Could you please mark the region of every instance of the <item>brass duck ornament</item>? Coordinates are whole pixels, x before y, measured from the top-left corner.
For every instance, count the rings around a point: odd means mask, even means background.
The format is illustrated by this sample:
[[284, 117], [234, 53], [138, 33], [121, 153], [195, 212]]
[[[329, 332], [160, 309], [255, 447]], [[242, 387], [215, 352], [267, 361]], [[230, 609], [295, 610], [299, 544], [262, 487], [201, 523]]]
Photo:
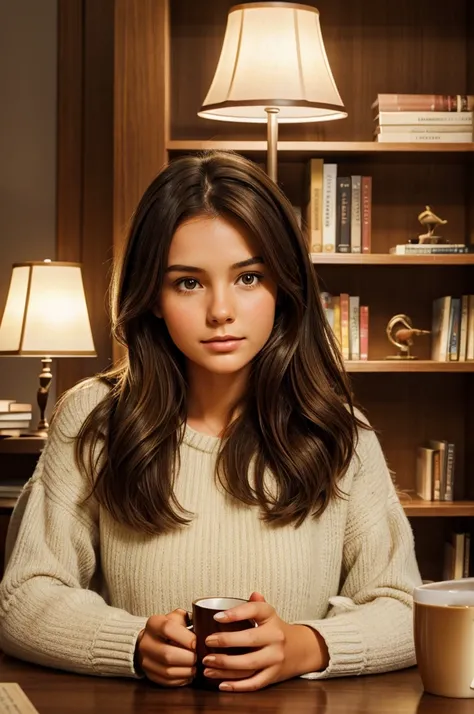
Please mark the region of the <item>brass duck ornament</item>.
[[448, 221], [441, 218], [434, 213], [429, 206], [425, 206], [425, 210], [418, 215], [418, 221], [424, 226], [428, 227], [427, 233], [419, 235], [419, 242], [423, 243], [436, 242], [437, 236], [433, 235], [437, 225], [445, 225]]

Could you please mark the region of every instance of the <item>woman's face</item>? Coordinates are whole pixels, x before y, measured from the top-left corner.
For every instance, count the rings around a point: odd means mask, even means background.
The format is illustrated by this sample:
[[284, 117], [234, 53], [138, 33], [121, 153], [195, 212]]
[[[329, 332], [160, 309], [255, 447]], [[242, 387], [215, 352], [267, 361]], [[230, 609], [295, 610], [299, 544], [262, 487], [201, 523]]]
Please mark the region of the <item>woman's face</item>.
[[277, 287], [262, 259], [255, 241], [236, 223], [223, 219], [204, 216], [190, 220], [179, 227], [172, 239], [166, 272], [156, 314], [164, 319], [173, 342], [189, 361], [212, 373], [231, 374], [247, 366], [268, 340], [274, 325]]

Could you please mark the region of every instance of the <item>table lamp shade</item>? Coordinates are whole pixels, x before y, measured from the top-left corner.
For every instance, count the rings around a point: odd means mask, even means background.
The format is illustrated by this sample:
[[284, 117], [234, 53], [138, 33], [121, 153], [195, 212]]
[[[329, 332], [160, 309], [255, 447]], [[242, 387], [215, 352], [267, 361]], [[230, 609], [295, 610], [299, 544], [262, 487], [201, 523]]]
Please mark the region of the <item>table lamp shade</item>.
[[17, 264], [13, 265], [11, 280], [5, 308], [0, 327], [0, 354], [59, 357], [64, 356], [96, 356], [86, 304], [80, 265], [73, 263], [51, 262], [46, 261]]
[[278, 107], [278, 123], [295, 123], [339, 119], [347, 116], [328, 62], [321, 31], [318, 10], [310, 6], [283, 2], [262, 2], [236, 5], [229, 12], [226, 31], [219, 61], [211, 86], [198, 115], [207, 118], [225, 121], [267, 123], [266, 107]]

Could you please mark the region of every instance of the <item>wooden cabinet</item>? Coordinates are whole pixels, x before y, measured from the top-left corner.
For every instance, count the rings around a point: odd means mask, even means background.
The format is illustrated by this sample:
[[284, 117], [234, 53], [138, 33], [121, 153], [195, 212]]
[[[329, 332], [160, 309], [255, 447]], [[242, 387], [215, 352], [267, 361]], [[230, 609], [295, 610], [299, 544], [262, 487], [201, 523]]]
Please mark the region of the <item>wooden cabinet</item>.
[[[474, 94], [474, 2], [467, 0], [434, 3], [430, 0], [320, 0], [308, 3], [318, 7], [324, 41], [334, 77], [348, 113], [346, 120], [311, 124], [281, 125], [278, 161], [279, 183], [293, 204], [301, 206], [305, 188], [305, 167], [310, 157], [321, 157], [339, 164], [344, 175], [361, 174], [373, 177], [372, 255], [312, 256], [321, 287], [335, 294], [345, 291], [359, 296], [370, 309], [369, 362], [347, 364], [356, 395], [376, 429], [400, 490], [414, 489], [416, 447], [429, 438], [447, 438], [456, 444], [455, 503], [403, 502], [415, 532], [418, 555], [424, 578], [441, 578], [444, 540], [455, 527], [474, 532], [474, 363], [434, 363], [429, 360], [429, 338], [415, 343], [419, 361], [405, 364], [385, 361], [391, 349], [384, 332], [388, 319], [396, 313], [409, 313], [416, 325], [430, 329], [433, 298], [474, 292], [474, 255], [435, 256], [389, 256], [388, 248], [420, 232], [416, 217], [427, 203], [448, 222], [445, 233], [455, 242], [474, 242], [474, 144], [377, 144], [372, 141], [373, 122], [371, 104], [379, 92]], [[97, 160], [91, 137], [105, 120], [112, 145], [103, 159], [102, 205], [90, 202], [81, 207], [91, 227], [103, 221], [105, 212], [114, 219], [107, 237], [119, 253], [130, 216], [142, 191], [169, 158], [213, 148], [236, 150], [265, 166], [265, 126], [201, 120], [197, 114], [215, 72], [232, 0], [144, 0], [138, 4], [122, 0], [83, 0], [82, 5], [95, 16], [94, 27], [83, 20], [82, 42], [75, 50], [68, 39], [78, 28], [67, 21], [68, 5], [60, 6], [62, 34], [59, 39], [66, 63], [59, 70], [60, 101], [59, 158], [73, 152], [64, 131], [72, 105], [67, 103], [72, 63], [82, 51], [82, 80], [76, 85], [83, 94], [83, 115], [73, 114], [87, 128], [81, 139], [89, 144], [89, 165], [82, 166], [82, 187]], [[71, 220], [68, 163], [60, 160], [58, 210], [64, 226]], [[59, 238], [59, 257], [70, 255], [67, 229]], [[108, 113], [93, 111], [108, 98]], [[99, 93], [99, 76], [108, 93]], [[82, 3], [71, 0], [71, 8]]]

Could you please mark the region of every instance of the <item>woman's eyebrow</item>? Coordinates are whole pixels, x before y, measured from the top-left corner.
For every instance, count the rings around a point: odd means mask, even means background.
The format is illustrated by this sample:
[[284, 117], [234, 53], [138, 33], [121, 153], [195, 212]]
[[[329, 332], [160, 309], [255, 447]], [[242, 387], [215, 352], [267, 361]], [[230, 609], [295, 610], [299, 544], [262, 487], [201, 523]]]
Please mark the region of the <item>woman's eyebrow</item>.
[[[201, 274], [207, 271], [203, 269], [195, 266], [184, 265], [180, 264], [175, 264], [168, 267], [165, 272], [167, 273], [172, 272], [192, 272]], [[263, 264], [264, 262], [263, 258], [259, 256], [255, 256], [250, 258], [243, 261], [238, 262], [231, 265], [231, 269], [236, 269], [243, 268], [258, 264]]]

